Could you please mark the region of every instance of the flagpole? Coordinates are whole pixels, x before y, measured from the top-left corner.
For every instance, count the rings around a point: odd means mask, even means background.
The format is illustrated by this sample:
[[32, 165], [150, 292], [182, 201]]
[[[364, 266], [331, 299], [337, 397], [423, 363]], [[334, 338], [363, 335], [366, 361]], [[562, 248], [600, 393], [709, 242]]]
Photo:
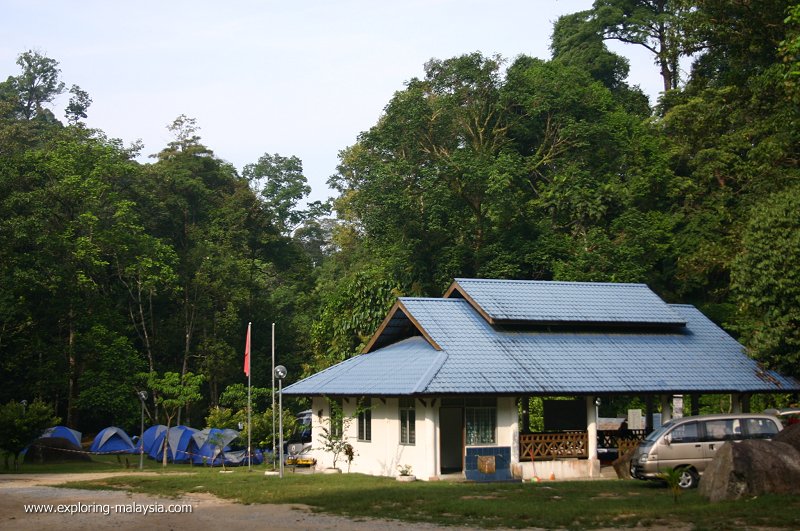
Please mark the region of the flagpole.
[[272, 447], [273, 465], [276, 453], [275, 438], [275, 419], [276, 415], [275, 408], [275, 324], [273, 321], [272, 326], [272, 372], [271, 370], [272, 378], [272, 440], [273, 442]]
[[251, 322], [248, 323], [247, 338], [247, 365], [248, 387], [248, 406], [247, 408], [248, 416], [247, 420], [248, 424], [248, 472], [252, 472], [252, 458], [251, 435], [251, 377], [250, 362], [251, 340]]

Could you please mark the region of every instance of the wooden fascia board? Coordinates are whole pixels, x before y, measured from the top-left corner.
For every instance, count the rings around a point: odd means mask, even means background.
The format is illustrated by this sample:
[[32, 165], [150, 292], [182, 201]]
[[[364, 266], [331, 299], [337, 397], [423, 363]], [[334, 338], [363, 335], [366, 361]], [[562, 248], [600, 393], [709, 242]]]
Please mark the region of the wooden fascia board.
[[483, 310], [483, 308], [460, 287], [457, 281], [454, 281], [452, 285], [448, 289], [443, 298], [451, 298], [451, 295], [456, 291], [491, 325], [497, 324], [495, 320]]
[[367, 344], [362, 350], [362, 354], [370, 352], [372, 348], [384, 331], [399, 308], [401, 303], [397, 300], [387, 314], [383, 321], [373, 335], [370, 340]]
[[362, 355], [370, 352], [398, 310], [402, 310], [404, 314], [411, 322], [414, 326], [435, 350], [441, 351], [442, 349], [433, 339], [428, 333], [413, 316], [403, 304], [398, 299], [392, 307], [383, 321], [362, 351]]

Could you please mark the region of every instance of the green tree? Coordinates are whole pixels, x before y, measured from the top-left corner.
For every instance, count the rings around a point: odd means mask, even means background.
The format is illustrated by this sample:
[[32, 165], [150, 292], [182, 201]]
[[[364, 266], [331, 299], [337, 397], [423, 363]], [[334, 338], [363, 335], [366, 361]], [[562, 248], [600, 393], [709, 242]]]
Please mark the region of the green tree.
[[364, 347], [383, 319], [396, 298], [403, 292], [379, 270], [357, 272], [345, 281], [335, 286], [334, 291], [323, 296], [321, 313], [311, 330], [314, 359], [312, 364], [305, 367], [306, 372], [322, 369], [351, 357], [356, 354]]
[[91, 98], [87, 92], [83, 90], [77, 85], [73, 85], [70, 90], [71, 97], [68, 105], [65, 111], [65, 116], [70, 124], [73, 125], [77, 124], [82, 119], [87, 118], [87, 111], [92, 102]]
[[30, 120], [38, 117], [42, 118], [53, 119], [51, 112], [46, 109], [45, 105], [50, 103], [65, 90], [65, 85], [60, 79], [59, 63], [55, 60], [44, 56], [38, 52], [30, 50], [20, 54], [16, 62], [23, 71], [17, 76], [13, 77], [8, 80], [17, 93], [19, 106], [18, 111], [23, 119]]
[[[202, 375], [195, 375], [190, 372], [182, 375], [175, 372], [166, 372], [161, 376], [154, 372], [142, 374], [146, 381], [148, 387], [156, 398], [156, 402], [161, 408], [166, 418], [167, 432], [171, 426], [172, 420], [175, 419], [181, 409], [201, 399], [200, 387], [204, 379]], [[166, 467], [167, 463], [169, 443], [167, 436], [164, 441], [162, 466]]]
[[9, 470], [9, 459], [13, 457], [15, 471], [18, 467], [18, 457], [21, 451], [42, 434], [45, 429], [58, 424], [61, 420], [54, 415], [52, 406], [36, 398], [32, 403], [28, 404], [19, 401], [11, 400], [0, 407], [0, 449], [5, 457], [5, 469]]
[[796, 266], [800, 260], [800, 188], [794, 187], [772, 195], [754, 206], [742, 236], [742, 249], [732, 263], [731, 283], [739, 308], [739, 319], [738, 328], [745, 343], [756, 358], [786, 374], [800, 377], [800, 269]]
[[100, 324], [95, 324], [83, 334], [83, 338], [79, 343], [84, 352], [79, 352], [79, 358], [84, 360], [84, 367], [80, 375], [78, 383], [79, 392], [76, 401], [76, 408], [81, 411], [81, 421], [83, 426], [136, 426], [139, 419], [139, 403], [136, 397], [137, 374], [146, 370], [146, 363], [136, 351], [127, 337]]
[[243, 176], [252, 182], [255, 187], [260, 190], [260, 194], [263, 199], [265, 208], [269, 214], [273, 222], [280, 230], [282, 234], [289, 235], [293, 229], [303, 221], [306, 216], [305, 212], [298, 210], [297, 205], [312, 191], [303, 172], [302, 162], [297, 156], [285, 157], [278, 154], [263, 154], [256, 163], [246, 165], [243, 170]]
[[[248, 437], [247, 416], [247, 387], [239, 382], [228, 386], [220, 397], [220, 405], [210, 408], [206, 421], [206, 427], [229, 428], [239, 430], [241, 440], [246, 441]], [[250, 391], [253, 410], [251, 417], [252, 429], [251, 440], [256, 447], [271, 449], [277, 445], [277, 441], [273, 441], [273, 429], [271, 399], [271, 389], [259, 387], [252, 387]], [[283, 414], [284, 433], [293, 433], [296, 426], [296, 417], [290, 410], [286, 409]]]
[[659, 66], [665, 92], [677, 88], [680, 81], [680, 69], [679, 60], [682, 55], [689, 55], [695, 51], [694, 47], [686, 42], [684, 27], [686, 18], [692, 8], [689, 4], [680, 0], [596, 0], [591, 11], [592, 17], [605, 39], [613, 39], [626, 43], [641, 46], [654, 55], [655, 63]]
[[786, 25], [786, 33], [785, 38], [781, 41], [779, 51], [783, 62], [786, 68], [785, 77], [789, 92], [792, 94], [795, 102], [800, 102], [800, 63], [800, 3], [789, 7], [787, 13], [788, 15], [784, 21]]
[[611, 89], [619, 87], [627, 77], [630, 69], [629, 61], [625, 58], [608, 50], [601, 34], [591, 19], [592, 11], [585, 11], [561, 16], [554, 25], [550, 48], [552, 52], [554, 61], [561, 62], [568, 65], [586, 69], [594, 79], [601, 81], [604, 85]]

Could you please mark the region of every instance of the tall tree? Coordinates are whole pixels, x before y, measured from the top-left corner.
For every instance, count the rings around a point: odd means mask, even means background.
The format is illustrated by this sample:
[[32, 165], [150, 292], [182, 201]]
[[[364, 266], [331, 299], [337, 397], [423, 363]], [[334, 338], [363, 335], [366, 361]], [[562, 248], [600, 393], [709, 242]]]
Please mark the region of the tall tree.
[[45, 117], [52, 118], [52, 112], [46, 109], [45, 105], [51, 102], [65, 90], [65, 84], [60, 79], [60, 73], [59, 64], [56, 60], [46, 57], [38, 52], [31, 50], [21, 53], [16, 61], [22, 71], [18, 76], [12, 77], [8, 81], [17, 93], [19, 106], [18, 111], [22, 118], [29, 120], [39, 117]]
[[594, 21], [598, 26], [604, 38], [641, 46], [654, 55], [656, 64], [659, 68], [665, 92], [677, 88], [681, 79], [679, 60], [681, 56], [693, 53], [694, 47], [685, 40], [684, 22], [691, 9], [689, 4], [680, 0], [596, 0], [591, 11]]
[[256, 163], [246, 165], [243, 170], [243, 176], [251, 181], [259, 191], [264, 201], [264, 206], [271, 217], [273, 224], [280, 228], [281, 233], [287, 236], [304, 220], [305, 213], [297, 208], [299, 203], [310, 193], [311, 189], [303, 172], [302, 162], [297, 156], [285, 157], [278, 154], [263, 154]]

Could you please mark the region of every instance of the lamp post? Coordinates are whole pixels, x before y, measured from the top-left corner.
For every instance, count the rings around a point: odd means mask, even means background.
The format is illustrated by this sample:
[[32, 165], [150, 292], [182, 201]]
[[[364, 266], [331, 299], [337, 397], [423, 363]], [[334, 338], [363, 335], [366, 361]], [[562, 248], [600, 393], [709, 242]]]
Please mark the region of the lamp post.
[[25, 416], [26, 411], [26, 407], [28, 403], [27, 400], [24, 399], [20, 401], [20, 403], [22, 406], [22, 416]]
[[279, 398], [279, 449], [280, 447], [279, 454], [279, 477], [283, 479], [284, 469], [283, 446], [283, 435], [282, 412], [282, 380], [287, 376], [287, 371], [285, 367], [281, 365], [275, 367], [274, 375], [279, 384], [279, 390], [278, 394]]
[[140, 454], [139, 467], [140, 471], [143, 470], [143, 459], [144, 449], [143, 447], [144, 443], [143, 439], [144, 427], [144, 414], [145, 402], [147, 399], [148, 395], [146, 391], [142, 390], [137, 393], [141, 403], [141, 413], [140, 436], [139, 442], [140, 446]]

